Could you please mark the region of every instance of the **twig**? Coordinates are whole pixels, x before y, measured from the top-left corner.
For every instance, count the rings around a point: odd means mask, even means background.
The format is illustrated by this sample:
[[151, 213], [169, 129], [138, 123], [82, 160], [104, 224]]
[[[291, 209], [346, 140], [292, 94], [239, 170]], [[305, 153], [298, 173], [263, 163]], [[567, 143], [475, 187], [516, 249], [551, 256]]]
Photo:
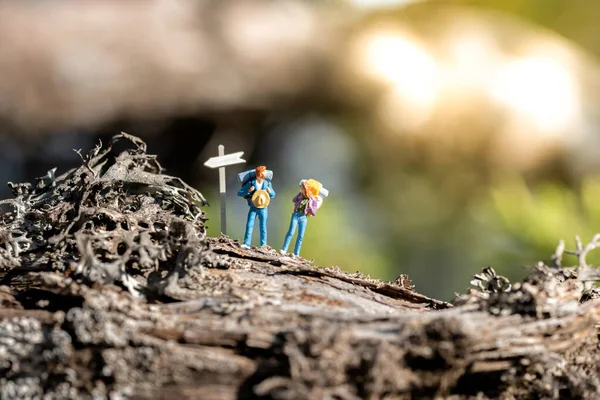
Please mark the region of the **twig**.
[[565, 251], [565, 244], [564, 240], [560, 240], [552, 257], [551, 258], [553, 265], [557, 268], [561, 268], [562, 266], [562, 258]]
[[[576, 251], [564, 250], [564, 253], [573, 255], [577, 256], [578, 260], [578, 264], [580, 268], [588, 268], [589, 266], [586, 261], [587, 254], [591, 251], [599, 247], [600, 247], [600, 233], [597, 233], [592, 239], [584, 248], [581, 241], [580, 236], [575, 236], [576, 246]], [[557, 252], [559, 249], [557, 247]], [[560, 242], [559, 245], [560, 248]]]

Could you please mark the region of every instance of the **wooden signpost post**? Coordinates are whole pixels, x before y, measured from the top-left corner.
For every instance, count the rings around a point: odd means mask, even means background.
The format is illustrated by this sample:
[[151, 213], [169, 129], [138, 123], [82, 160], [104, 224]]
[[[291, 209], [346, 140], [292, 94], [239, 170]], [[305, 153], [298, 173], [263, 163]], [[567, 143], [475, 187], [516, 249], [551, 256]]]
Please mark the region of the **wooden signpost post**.
[[241, 152], [238, 152], [225, 155], [224, 145], [218, 145], [218, 157], [212, 157], [205, 162], [204, 165], [209, 168], [219, 168], [219, 185], [221, 209], [221, 233], [226, 235], [226, 182], [225, 167], [229, 165], [233, 165], [247, 162], [240, 157], [245, 153]]

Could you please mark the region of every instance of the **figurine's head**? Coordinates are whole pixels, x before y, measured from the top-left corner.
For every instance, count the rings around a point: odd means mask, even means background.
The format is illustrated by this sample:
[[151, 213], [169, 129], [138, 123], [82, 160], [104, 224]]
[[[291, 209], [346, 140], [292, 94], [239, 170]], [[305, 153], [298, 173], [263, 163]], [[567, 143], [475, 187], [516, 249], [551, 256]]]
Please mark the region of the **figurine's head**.
[[319, 192], [322, 185], [317, 181], [313, 179], [309, 179], [302, 182], [301, 187], [301, 191], [304, 196], [309, 198], [311, 197], [315, 197], [319, 195]]
[[255, 170], [256, 178], [261, 179], [266, 179], [267, 177], [267, 170], [266, 166], [257, 166]]

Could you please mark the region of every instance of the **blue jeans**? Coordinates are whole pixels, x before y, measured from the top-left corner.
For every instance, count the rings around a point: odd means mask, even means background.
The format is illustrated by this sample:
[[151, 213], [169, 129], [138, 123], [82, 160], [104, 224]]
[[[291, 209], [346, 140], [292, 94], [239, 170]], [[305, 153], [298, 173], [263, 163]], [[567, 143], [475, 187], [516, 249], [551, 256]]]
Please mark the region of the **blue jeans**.
[[267, 243], [267, 230], [268, 208], [259, 209], [251, 205], [249, 210], [246, 227], [244, 242], [245, 245], [250, 246], [251, 242], [254, 225], [256, 217], [258, 217], [260, 225], [260, 246], [265, 246]]
[[298, 225], [298, 233], [294, 250], [294, 254], [298, 256], [301, 248], [304, 235], [306, 229], [307, 221], [308, 217], [304, 213], [298, 212], [294, 212], [292, 215], [290, 225], [286, 236], [283, 245], [282, 250], [287, 252], [289, 245]]

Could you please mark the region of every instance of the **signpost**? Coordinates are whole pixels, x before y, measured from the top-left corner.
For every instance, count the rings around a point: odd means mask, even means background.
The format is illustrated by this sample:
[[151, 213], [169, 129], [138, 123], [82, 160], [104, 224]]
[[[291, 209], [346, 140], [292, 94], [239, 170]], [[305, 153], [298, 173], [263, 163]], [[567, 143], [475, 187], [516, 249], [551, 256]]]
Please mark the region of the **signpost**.
[[218, 145], [218, 157], [212, 157], [205, 162], [204, 165], [209, 168], [219, 168], [219, 185], [221, 209], [221, 233], [226, 235], [226, 183], [225, 166], [245, 163], [245, 160], [241, 158], [244, 152], [238, 152], [225, 155], [224, 145]]

